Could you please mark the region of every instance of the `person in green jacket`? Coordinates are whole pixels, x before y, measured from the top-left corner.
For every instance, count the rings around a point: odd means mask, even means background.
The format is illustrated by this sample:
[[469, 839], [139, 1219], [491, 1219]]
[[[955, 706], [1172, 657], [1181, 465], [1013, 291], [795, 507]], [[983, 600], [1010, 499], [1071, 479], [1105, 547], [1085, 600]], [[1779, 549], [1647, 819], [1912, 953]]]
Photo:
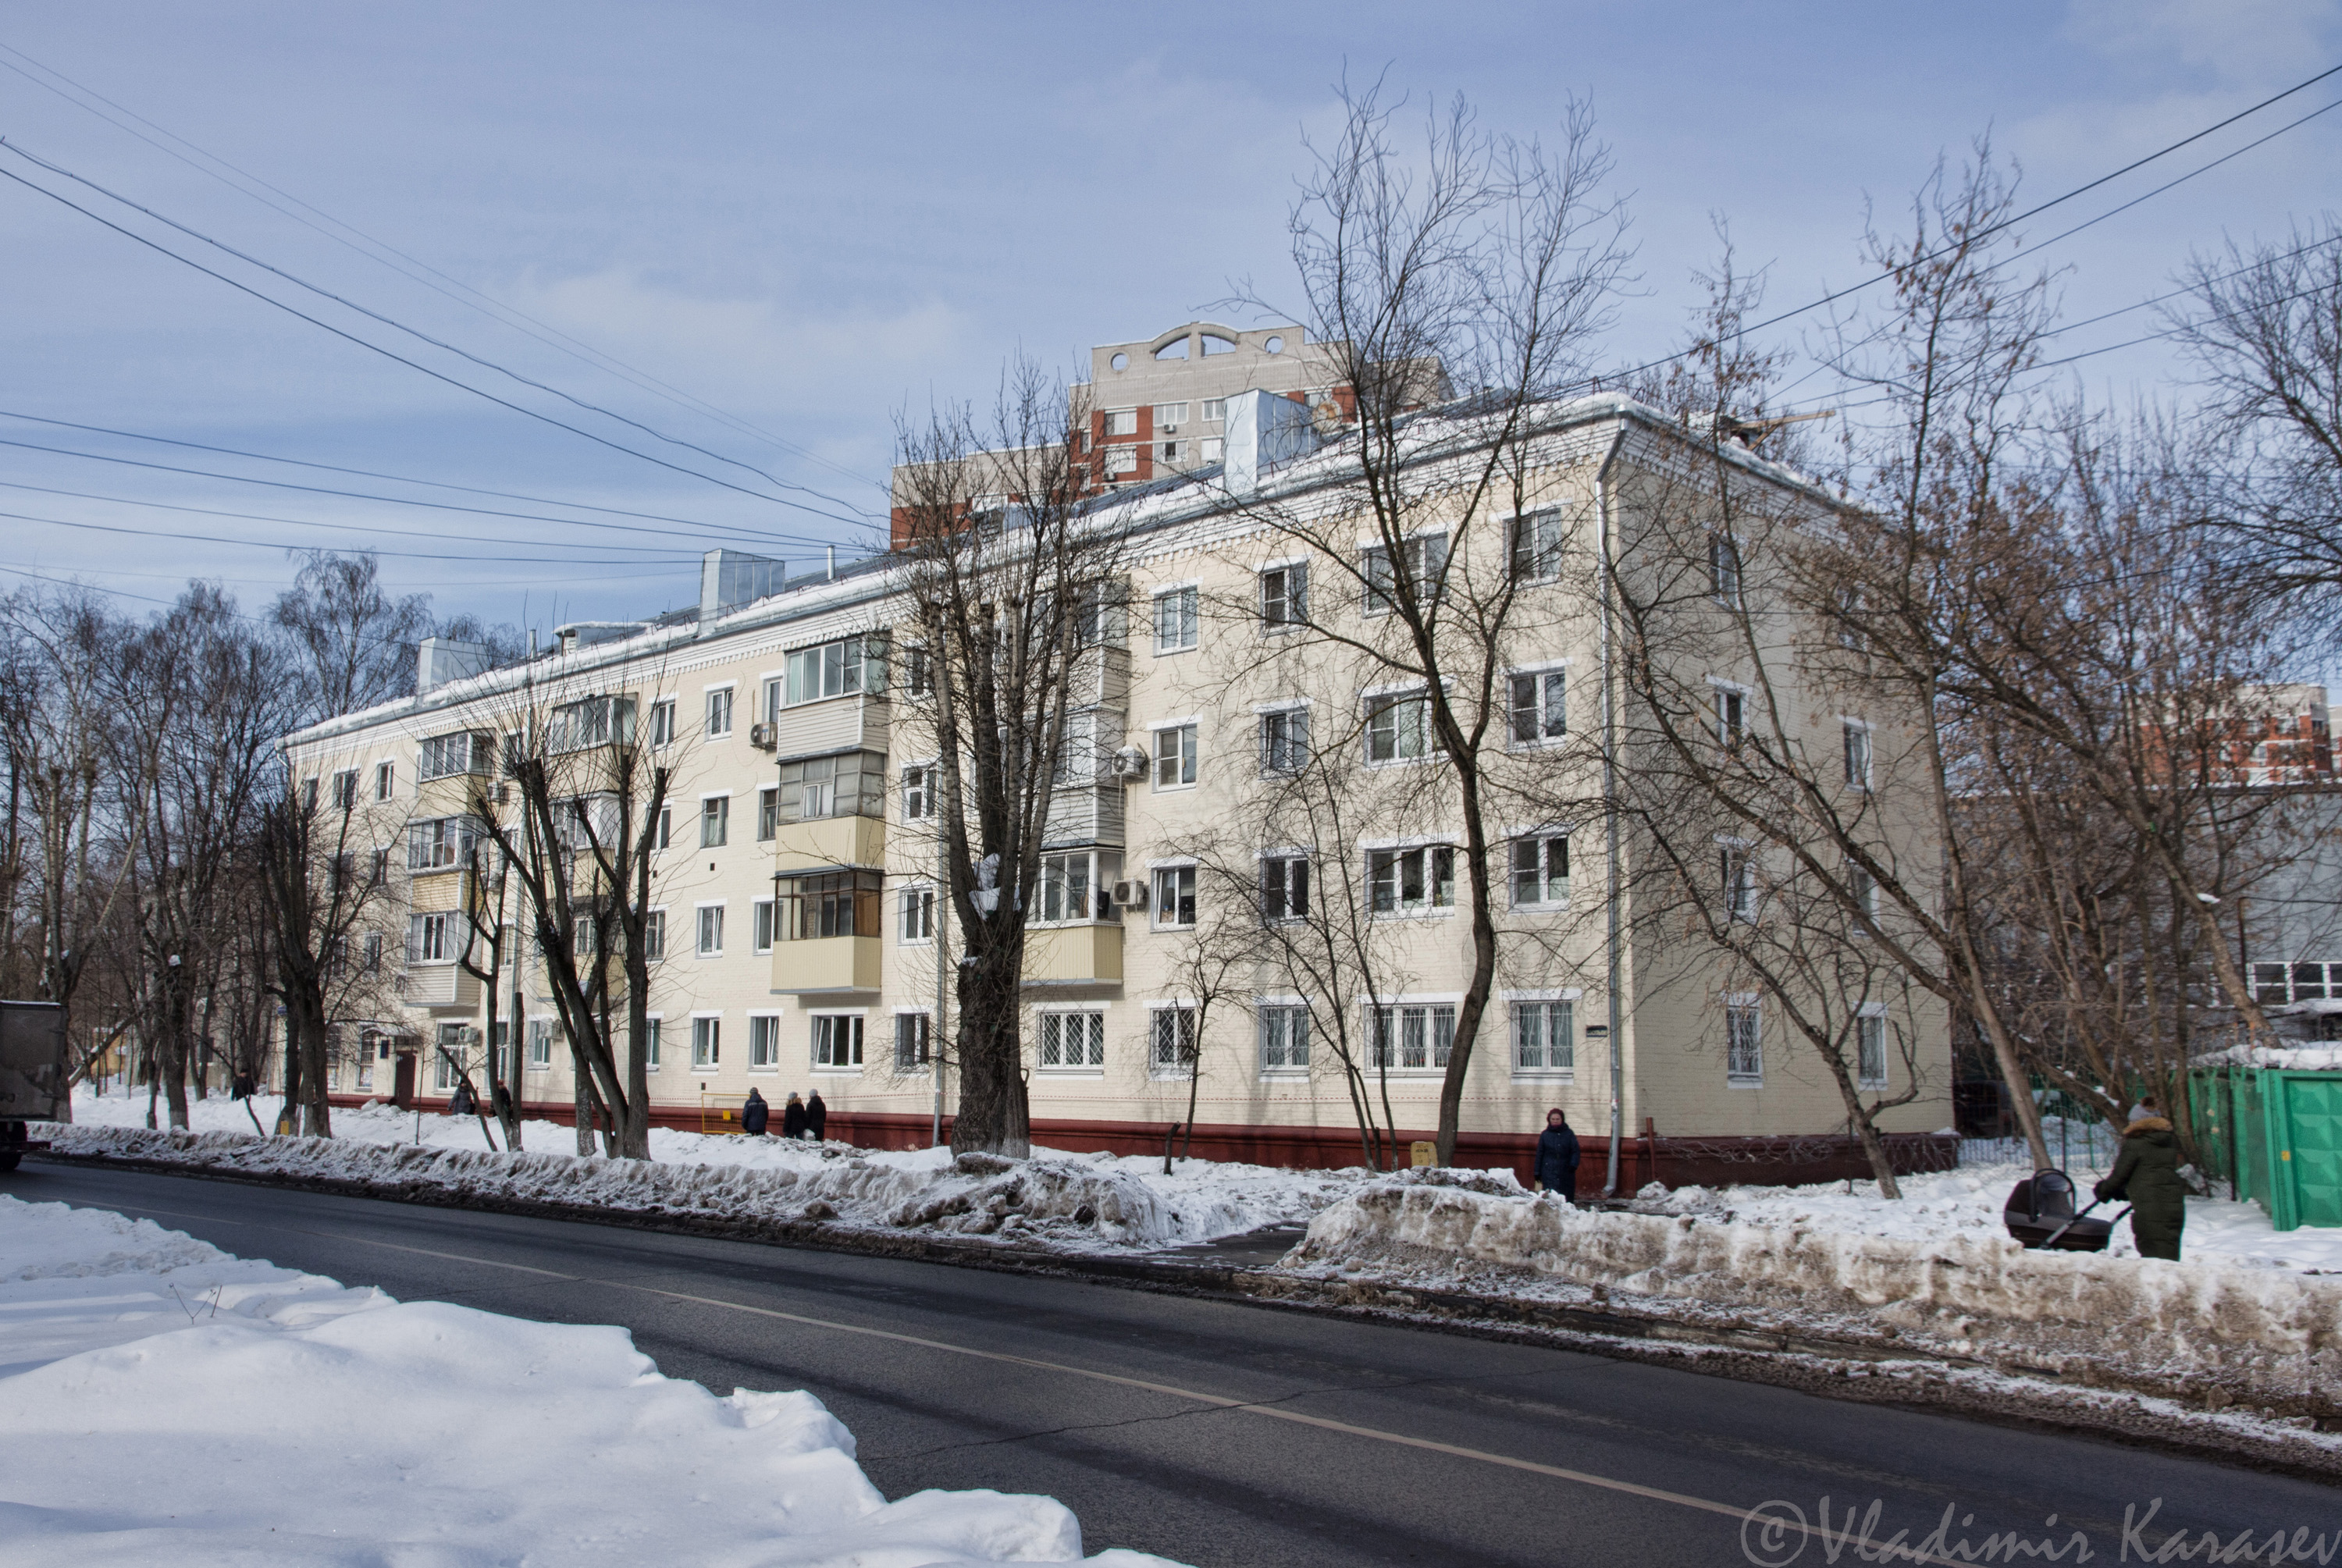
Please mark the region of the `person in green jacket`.
[[2178, 1174], [2178, 1145], [2168, 1119], [2161, 1114], [2157, 1099], [2150, 1094], [2140, 1101], [2140, 1115], [2125, 1129], [2117, 1164], [2111, 1173], [2095, 1185], [2094, 1193], [2101, 1201], [2127, 1199], [2132, 1205], [2132, 1227], [2139, 1256], [2178, 1261], [2185, 1218], [2186, 1186]]

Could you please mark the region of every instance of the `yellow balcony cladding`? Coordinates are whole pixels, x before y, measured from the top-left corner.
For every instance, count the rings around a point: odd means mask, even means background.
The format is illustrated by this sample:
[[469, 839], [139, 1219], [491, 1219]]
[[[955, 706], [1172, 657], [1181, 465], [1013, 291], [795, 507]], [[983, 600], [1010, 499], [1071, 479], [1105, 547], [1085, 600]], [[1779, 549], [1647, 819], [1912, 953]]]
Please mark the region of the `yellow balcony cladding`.
[[850, 935], [776, 943], [774, 950], [772, 990], [779, 994], [802, 994], [877, 991], [882, 982], [882, 937]]
[[1029, 928], [1026, 934], [1024, 976], [1026, 985], [1120, 984], [1124, 977], [1124, 929], [1119, 924], [1100, 924]]
[[484, 774], [457, 774], [417, 783], [412, 815], [426, 819], [480, 814], [481, 806], [493, 803], [498, 782]]
[[455, 963], [420, 964], [397, 976], [394, 989], [407, 1006], [433, 1009], [455, 1009], [467, 1014], [477, 1010], [481, 1001], [479, 978]]
[[775, 837], [775, 870], [779, 873], [842, 866], [876, 867], [884, 865], [885, 819], [851, 814], [778, 824]]

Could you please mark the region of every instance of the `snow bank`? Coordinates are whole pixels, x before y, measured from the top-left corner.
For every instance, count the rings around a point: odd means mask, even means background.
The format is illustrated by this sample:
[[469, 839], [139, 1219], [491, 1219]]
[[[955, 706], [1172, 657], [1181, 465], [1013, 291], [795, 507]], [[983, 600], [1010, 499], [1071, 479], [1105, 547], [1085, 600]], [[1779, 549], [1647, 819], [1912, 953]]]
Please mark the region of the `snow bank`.
[[[2269, 1046], [2237, 1045], [2192, 1057], [2191, 1065], [2205, 1067], [2232, 1064], [2297, 1070], [2334, 1070], [2342, 1067], [2342, 1044]], [[2275, 1016], [2279, 1010], [2270, 1010]]]
[[[225, 1565], [288, 1560], [315, 1564], [699, 1562], [896, 1565], [1083, 1561], [1079, 1524], [1064, 1506], [1045, 1497], [926, 1490], [889, 1504], [854, 1463], [854, 1438], [810, 1393], [736, 1392], [726, 1399], [659, 1373], [620, 1328], [536, 1323], [441, 1303], [410, 1303], [226, 1254], [145, 1220], [0, 1199], [0, 1552], [10, 1563]], [[1141, 1568], [1165, 1560], [1124, 1551], [1086, 1559], [1100, 1568]]]
[[1884, 1337], [1937, 1353], [2084, 1376], [2102, 1367], [2147, 1380], [2224, 1387], [2232, 1396], [2296, 1404], [2306, 1395], [2330, 1408], [2342, 1382], [2342, 1280], [2105, 1255], [2027, 1252], [2007, 1236], [1975, 1231], [1898, 1238], [1797, 1225], [1777, 1227], [1682, 1214], [1596, 1213], [1522, 1192], [1507, 1173], [1415, 1172], [1375, 1183], [1320, 1214], [1280, 1267], [1457, 1276], [1476, 1270], [1613, 1292], [1655, 1309], [1715, 1308], [1745, 1321], [1752, 1309], [1773, 1323]]

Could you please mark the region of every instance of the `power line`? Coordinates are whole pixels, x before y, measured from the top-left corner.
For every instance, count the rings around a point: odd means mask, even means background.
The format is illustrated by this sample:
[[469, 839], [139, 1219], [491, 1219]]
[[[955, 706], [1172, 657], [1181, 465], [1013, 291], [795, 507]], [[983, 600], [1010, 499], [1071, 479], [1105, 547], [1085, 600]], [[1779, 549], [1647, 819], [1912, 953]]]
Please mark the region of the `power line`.
[[[679, 389], [467, 285], [170, 131], [17, 49], [0, 43], [1, 50], [142, 125], [238, 176], [235, 181], [94, 107], [49, 82], [2, 59], [0, 65], [210, 178], [374, 262], [595, 368], [600, 368], [656, 395], [866, 484], [868, 478]], [[324, 225], [236, 182], [247, 180], [324, 221]], [[370, 245], [430, 275], [422, 277], [365, 248]], [[360, 246], [335, 228], [365, 242]]]
[[[655, 564], [697, 565], [696, 557], [672, 557], [668, 561], [555, 559], [540, 556], [496, 556], [372, 549], [366, 553], [388, 558], [505, 564], [573, 564], [638, 569]], [[281, 551], [291, 547], [282, 544], [242, 538], [137, 528], [127, 525], [74, 521], [0, 511], [0, 518], [83, 530]], [[332, 524], [287, 524], [326, 527]]]

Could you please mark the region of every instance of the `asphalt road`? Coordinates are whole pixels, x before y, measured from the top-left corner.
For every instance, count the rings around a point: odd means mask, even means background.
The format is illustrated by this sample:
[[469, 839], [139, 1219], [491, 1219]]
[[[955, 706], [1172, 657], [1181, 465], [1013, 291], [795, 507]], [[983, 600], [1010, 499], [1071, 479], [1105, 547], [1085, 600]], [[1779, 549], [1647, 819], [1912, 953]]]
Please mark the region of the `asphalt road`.
[[928, 1486], [1048, 1493], [1077, 1512], [1089, 1551], [1124, 1545], [1202, 1564], [1729, 1564], [1859, 1561], [1853, 1542], [1833, 1553], [1811, 1535], [1745, 1533], [1743, 1511], [1779, 1499], [1815, 1522], [1881, 1504], [1868, 1541], [1921, 1542], [1952, 1510], [1948, 1541], [1978, 1548], [1995, 1531], [2058, 1544], [2085, 1531], [2094, 1562], [2121, 1562], [2126, 1513], [2162, 1505], [2140, 1540], [2158, 1543], [2174, 1524], [2233, 1539], [2304, 1527], [2342, 1543], [2342, 1492], [2318, 1483], [2083, 1438], [1857, 1404], [1596, 1356], [1071, 1282], [30, 1161], [0, 1189], [27, 1201], [54, 1200], [145, 1215], [239, 1253], [389, 1291], [546, 1321], [624, 1324], [666, 1373], [716, 1390], [810, 1388], [856, 1433], [866, 1472], [892, 1498]]

